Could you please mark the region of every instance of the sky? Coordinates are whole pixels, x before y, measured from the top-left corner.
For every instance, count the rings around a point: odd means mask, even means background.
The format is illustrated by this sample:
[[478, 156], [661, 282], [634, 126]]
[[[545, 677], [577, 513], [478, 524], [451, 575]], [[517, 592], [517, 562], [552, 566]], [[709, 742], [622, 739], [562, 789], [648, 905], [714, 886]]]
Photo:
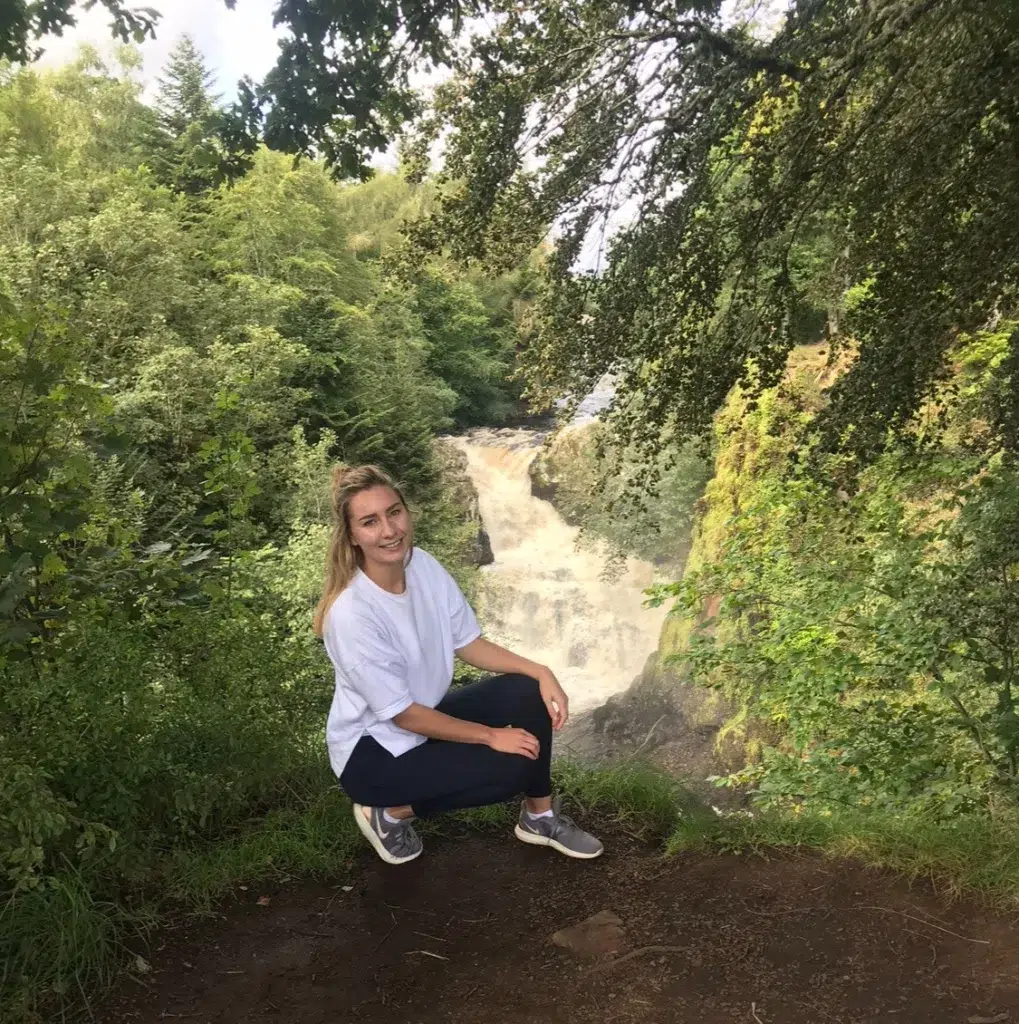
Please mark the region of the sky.
[[[275, 63], [279, 36], [272, 24], [272, 14], [278, 0], [237, 0], [236, 10], [228, 10], [223, 0], [138, 0], [130, 6], [153, 7], [162, 13], [155, 40], [148, 40], [139, 47], [145, 61], [143, 76], [150, 93], [171, 49], [182, 34], [190, 34], [217, 77], [217, 90], [227, 102], [233, 98], [237, 81], [246, 74], [259, 81]], [[113, 39], [109, 27], [110, 16], [100, 5], [88, 12], [77, 9], [78, 24], [61, 37], [46, 36], [40, 43], [46, 52], [41, 62], [45, 65], [60, 65], [73, 58], [79, 45], [91, 42], [105, 55], [111, 54], [120, 41]]]
[[[215, 91], [225, 105], [235, 99], [237, 82], [246, 75], [258, 83], [276, 62], [279, 41], [284, 31], [273, 28], [273, 12], [279, 0], [237, 0], [235, 10], [229, 10], [223, 0], [135, 0], [128, 6], [154, 8], [162, 14], [156, 29], [156, 40], [148, 39], [138, 47], [144, 60], [142, 75], [147, 101], [154, 99], [159, 75], [172, 49], [182, 35], [190, 35], [216, 77]], [[47, 36], [38, 44], [46, 51], [39, 63], [44, 66], [59, 66], [73, 59], [82, 44], [93, 44], [104, 57], [111, 57], [122, 43], [111, 34], [109, 14], [100, 5], [87, 12], [79, 6], [75, 12], [79, 23], [60, 37]], [[373, 155], [369, 163], [380, 169], [393, 170], [397, 163], [395, 145], [388, 152]], [[426, 76], [418, 85], [429, 84]]]

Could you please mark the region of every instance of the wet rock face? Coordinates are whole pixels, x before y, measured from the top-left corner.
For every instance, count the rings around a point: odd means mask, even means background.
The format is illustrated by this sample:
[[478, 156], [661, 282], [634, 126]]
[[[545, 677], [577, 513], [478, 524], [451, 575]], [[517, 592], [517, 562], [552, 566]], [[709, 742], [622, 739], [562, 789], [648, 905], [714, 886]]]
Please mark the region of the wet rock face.
[[484, 526], [480, 511], [478, 493], [469, 475], [466, 456], [460, 449], [440, 440], [435, 447], [444, 483], [457, 507], [463, 509], [465, 518], [474, 529], [469, 556], [471, 563], [480, 566], [494, 563], [494, 556], [489, 536]]
[[740, 806], [746, 801], [744, 795], [731, 789], [720, 789], [707, 781], [708, 777], [728, 774], [745, 764], [745, 752], [740, 741], [731, 738], [718, 743], [719, 730], [733, 712], [713, 693], [682, 680], [664, 666], [657, 652], [649, 657], [644, 669], [627, 690], [617, 694], [599, 706], [575, 716], [557, 742], [557, 752], [587, 760], [611, 762], [634, 757], [648, 761], [683, 781], [684, 787], [697, 801], [721, 807]]
[[533, 460], [528, 471], [531, 495], [553, 505], [568, 525], [578, 527], [582, 525], [582, 518], [564, 502], [559, 500], [559, 481], [554, 458], [543, 450]]
[[494, 556], [489, 536], [483, 525], [480, 525], [480, 516], [478, 517], [479, 527], [474, 540], [474, 563], [479, 566], [488, 565], [494, 563]]
[[538, 499], [547, 501], [554, 505], [556, 504], [557, 482], [554, 477], [551, 463], [543, 454], [539, 454], [530, 465], [528, 472], [530, 483], [531, 494]]

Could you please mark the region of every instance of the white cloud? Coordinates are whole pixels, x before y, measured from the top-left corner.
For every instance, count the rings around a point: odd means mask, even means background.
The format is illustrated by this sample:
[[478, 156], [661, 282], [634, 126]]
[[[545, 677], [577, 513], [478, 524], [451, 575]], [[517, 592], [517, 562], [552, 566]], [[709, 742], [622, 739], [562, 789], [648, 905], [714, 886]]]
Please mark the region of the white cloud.
[[[236, 10], [228, 10], [223, 0], [176, 0], [152, 3], [162, 13], [155, 40], [147, 40], [139, 47], [144, 59], [144, 79], [151, 90], [174, 45], [182, 34], [191, 35], [217, 77], [216, 91], [221, 92], [226, 101], [233, 98], [237, 81], [246, 74], [258, 82], [276, 61], [278, 40], [281, 33], [273, 28], [272, 15], [278, 0], [238, 0]], [[88, 12], [78, 10], [78, 24], [61, 37], [47, 36], [40, 42], [46, 53], [40, 63], [52, 66], [72, 60], [80, 44], [93, 44], [106, 56], [120, 44], [110, 34], [108, 13], [99, 6]]]

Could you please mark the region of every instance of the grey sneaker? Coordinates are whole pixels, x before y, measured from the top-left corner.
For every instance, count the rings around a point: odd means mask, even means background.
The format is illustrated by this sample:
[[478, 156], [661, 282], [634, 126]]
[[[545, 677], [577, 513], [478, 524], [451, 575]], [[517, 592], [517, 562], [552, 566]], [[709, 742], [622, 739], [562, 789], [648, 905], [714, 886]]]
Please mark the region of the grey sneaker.
[[353, 803], [353, 812], [355, 820], [360, 830], [383, 860], [391, 864], [401, 864], [415, 859], [422, 853], [423, 847], [422, 841], [412, 826], [412, 818], [406, 819], [395, 825], [391, 824], [382, 817], [383, 808], [369, 808]]
[[602, 843], [593, 836], [579, 828], [567, 815], [561, 813], [561, 798], [556, 798], [553, 802], [553, 813], [551, 817], [532, 818], [527, 814], [526, 805], [522, 806], [520, 816], [514, 833], [521, 841], [535, 845], [550, 846], [567, 856], [579, 859], [592, 859], [601, 855], [604, 849]]

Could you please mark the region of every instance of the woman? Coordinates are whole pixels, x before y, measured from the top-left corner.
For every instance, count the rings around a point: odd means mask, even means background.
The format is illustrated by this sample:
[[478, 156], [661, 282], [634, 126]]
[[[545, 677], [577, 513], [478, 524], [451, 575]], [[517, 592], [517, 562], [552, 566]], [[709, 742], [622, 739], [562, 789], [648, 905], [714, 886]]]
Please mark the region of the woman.
[[[550, 767], [552, 732], [563, 727], [568, 717], [568, 699], [552, 672], [483, 638], [473, 613], [452, 577], [430, 554], [413, 546], [413, 524], [401, 490], [386, 473], [373, 466], [336, 469], [333, 484], [334, 528], [321, 600], [315, 614], [315, 632], [322, 637], [335, 670], [336, 688], [326, 728], [331, 765], [352, 802], [356, 824], [382, 859], [395, 865], [415, 859], [423, 846], [411, 823], [416, 816], [501, 802], [521, 793], [525, 796], [515, 834], [524, 842], [551, 847], [571, 857], [589, 859], [602, 854], [602, 844], [563, 815], [551, 795]], [[499, 674], [478, 683], [450, 691], [454, 654], [471, 666]]]

